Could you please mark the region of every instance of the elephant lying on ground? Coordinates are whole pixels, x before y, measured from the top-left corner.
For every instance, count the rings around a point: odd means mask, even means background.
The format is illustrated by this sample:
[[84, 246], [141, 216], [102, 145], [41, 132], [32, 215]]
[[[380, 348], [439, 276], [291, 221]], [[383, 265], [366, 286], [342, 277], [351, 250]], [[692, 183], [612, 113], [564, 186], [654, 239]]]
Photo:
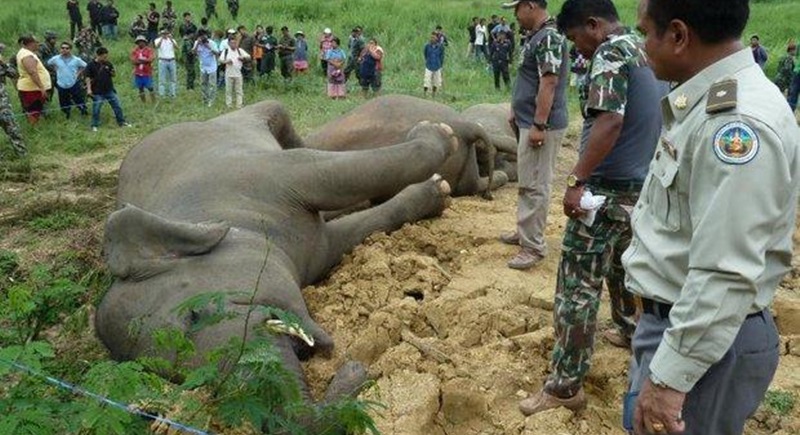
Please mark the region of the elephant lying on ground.
[[461, 113], [465, 121], [480, 123], [489, 136], [497, 151], [495, 162], [495, 169], [506, 173], [508, 180], [513, 182], [517, 181], [517, 134], [508, 121], [510, 110], [510, 103], [500, 104], [479, 104], [468, 108]]
[[[437, 170], [452, 187], [453, 195], [460, 196], [480, 193], [486, 197], [491, 197], [491, 190], [505, 184], [507, 180], [505, 174], [494, 171], [495, 146], [480, 124], [466, 120], [449, 106], [427, 100], [403, 95], [389, 95], [373, 99], [317, 129], [303, 139], [308, 148], [335, 151], [374, 149], [398, 143], [420, 121], [442, 122], [452, 127], [459, 140], [459, 147], [444, 164]], [[412, 159], [397, 164], [412, 165], [416, 162]]]
[[[153, 132], [129, 152], [119, 172], [118, 210], [111, 214], [106, 225], [104, 250], [108, 266], [116, 280], [97, 309], [95, 329], [115, 359], [125, 360], [155, 354], [152, 332], [169, 326], [185, 332], [195, 344], [199, 354], [205, 354], [269, 320], [261, 311], [255, 311], [247, 324], [245, 318], [251, 303], [295, 313], [315, 343], [310, 350], [301, 341], [286, 334], [273, 338], [289, 370], [297, 375], [305, 398], [309, 398], [297, 352], [330, 352], [334, 342], [311, 318], [299, 289], [320, 279], [349, 251], [373, 232], [394, 230], [409, 222], [439, 215], [446, 206], [450, 186], [434, 173], [455, 150], [457, 141], [451, 128], [442, 124], [422, 123], [411, 129], [399, 144], [378, 150], [337, 153], [297, 148], [302, 145], [282, 107], [276, 102], [265, 102], [204, 122], [181, 123]], [[204, 311], [179, 314], [175, 307], [195, 295], [216, 291], [230, 292], [227, 309], [240, 315], [194, 332], [192, 326], [203, 321]], [[364, 382], [365, 370], [358, 364], [346, 364], [335, 377], [328, 390], [330, 399], [353, 393]], [[342, 209], [369, 198], [400, 192], [379, 206], [326, 223], [320, 217], [321, 211]], [[401, 166], [396, 161], [412, 161], [416, 164]]]

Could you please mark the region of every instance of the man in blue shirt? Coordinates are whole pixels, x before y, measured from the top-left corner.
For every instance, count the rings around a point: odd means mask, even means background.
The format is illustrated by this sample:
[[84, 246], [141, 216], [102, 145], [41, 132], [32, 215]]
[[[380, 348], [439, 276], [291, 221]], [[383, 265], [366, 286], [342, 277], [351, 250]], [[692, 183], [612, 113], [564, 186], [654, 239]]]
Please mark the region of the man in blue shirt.
[[220, 50], [215, 42], [209, 38], [208, 33], [204, 30], [198, 31], [198, 37], [194, 44], [192, 51], [196, 54], [200, 64], [200, 72], [201, 92], [203, 99], [203, 103], [210, 107], [215, 99], [217, 78], [217, 58], [220, 54]]
[[435, 98], [436, 90], [442, 86], [442, 71], [444, 60], [444, 46], [440, 41], [439, 36], [436, 32], [432, 32], [429, 43], [424, 46], [424, 55], [426, 68], [425, 72], [423, 85], [424, 89], [424, 94], [427, 95], [428, 89], [432, 89], [432, 97]]
[[72, 43], [65, 41], [60, 44], [60, 54], [52, 57], [46, 61], [47, 65], [55, 69], [57, 78], [56, 87], [58, 94], [60, 107], [68, 120], [70, 117], [71, 111], [71, 107], [76, 106], [83, 116], [88, 114], [82, 87], [78, 79], [87, 65], [81, 58], [72, 54]]

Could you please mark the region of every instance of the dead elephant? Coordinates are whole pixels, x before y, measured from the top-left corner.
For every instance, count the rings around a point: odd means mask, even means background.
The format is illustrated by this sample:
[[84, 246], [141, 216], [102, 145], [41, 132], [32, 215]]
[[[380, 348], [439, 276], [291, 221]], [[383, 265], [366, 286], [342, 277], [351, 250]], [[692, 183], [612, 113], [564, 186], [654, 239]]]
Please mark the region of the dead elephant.
[[[186, 333], [201, 354], [205, 354], [269, 320], [259, 311], [248, 310], [252, 304], [275, 307], [296, 315], [315, 343], [312, 349], [291, 335], [278, 335], [274, 339], [288, 369], [296, 374], [306, 398], [308, 394], [298, 356], [300, 351], [331, 351], [334, 342], [311, 318], [299, 289], [322, 278], [349, 251], [373, 232], [395, 230], [405, 223], [439, 215], [446, 206], [449, 185], [434, 173], [455, 150], [457, 141], [449, 126], [424, 122], [414, 127], [393, 147], [348, 153], [337, 153], [297, 148], [302, 144], [283, 108], [276, 102], [264, 102], [208, 121], [177, 124], [152, 133], [132, 149], [124, 159], [119, 173], [118, 208], [107, 220], [104, 243], [106, 261], [116, 280], [97, 309], [96, 331], [115, 359], [124, 360], [155, 354], [152, 332], [170, 326]], [[179, 314], [174, 308], [194, 295], [214, 291], [232, 292], [226, 306], [240, 315], [194, 332], [192, 326], [203, 321], [204, 311]], [[328, 398], [351, 394], [364, 382], [365, 370], [358, 364], [346, 364], [330, 384]], [[383, 204], [328, 223], [320, 218], [321, 211], [342, 209], [366, 199], [394, 194], [400, 192]], [[395, 161], [415, 161], [413, 167], [399, 167]], [[248, 324], [244, 321], [248, 311], [253, 312]]]

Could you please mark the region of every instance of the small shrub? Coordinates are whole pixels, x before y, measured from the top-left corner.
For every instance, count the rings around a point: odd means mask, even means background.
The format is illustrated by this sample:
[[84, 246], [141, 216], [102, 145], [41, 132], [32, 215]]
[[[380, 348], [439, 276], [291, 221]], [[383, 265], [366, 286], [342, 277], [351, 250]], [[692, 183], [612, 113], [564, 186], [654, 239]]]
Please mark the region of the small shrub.
[[764, 402], [769, 409], [776, 414], [782, 416], [787, 416], [793, 409], [797, 400], [793, 393], [781, 390], [768, 390], [765, 396]]
[[85, 221], [84, 217], [76, 213], [68, 211], [60, 211], [60, 210], [48, 215], [32, 219], [28, 224], [30, 228], [40, 232], [60, 231], [78, 226]]

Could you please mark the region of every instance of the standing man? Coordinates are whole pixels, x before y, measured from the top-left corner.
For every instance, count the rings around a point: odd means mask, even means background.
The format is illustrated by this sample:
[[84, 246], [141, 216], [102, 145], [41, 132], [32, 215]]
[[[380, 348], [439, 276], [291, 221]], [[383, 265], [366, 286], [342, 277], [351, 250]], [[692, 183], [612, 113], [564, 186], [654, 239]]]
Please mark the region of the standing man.
[[72, 105], [76, 106], [83, 116], [88, 114], [82, 87], [79, 78], [88, 64], [80, 58], [72, 54], [72, 44], [66, 40], [60, 44], [60, 55], [53, 56], [46, 61], [47, 65], [53, 67], [56, 71], [56, 87], [58, 94], [60, 107], [67, 119], [70, 119]]
[[365, 41], [362, 35], [362, 28], [359, 26], [355, 26], [352, 30], [349, 40], [349, 54], [346, 67], [344, 72], [346, 80], [349, 80], [350, 74], [354, 72], [357, 80], [359, 79], [358, 59], [365, 46]]
[[155, 58], [154, 50], [147, 45], [147, 40], [145, 36], [139, 34], [134, 41], [136, 45], [132, 51], [130, 57], [134, 71], [134, 86], [138, 89], [140, 98], [143, 103], [146, 102], [146, 98], [145, 91], [149, 91], [153, 104], [156, 100], [152, 78], [152, 64]]
[[205, 0], [205, 18], [209, 19], [213, 16], [218, 19], [219, 17], [216, 11], [217, 0]]
[[158, 86], [158, 93], [160, 97], [168, 96], [174, 98], [176, 97], [177, 87], [176, 55], [177, 49], [177, 44], [168, 30], [162, 30], [159, 38], [155, 39], [155, 46], [157, 50], [159, 75]]
[[120, 14], [114, 5], [113, 0], [107, 0], [107, 4], [103, 8], [101, 12], [102, 28], [104, 37], [113, 40], [117, 40], [117, 33], [118, 19]]
[[[612, 303], [613, 334], [607, 336], [613, 344], [625, 346], [634, 328], [638, 309], [635, 298], [626, 291], [620, 257], [629, 244], [632, 233], [629, 212], [636, 203], [658, 140], [661, 124], [661, 115], [655, 102], [667, 92], [666, 84], [658, 82], [649, 66], [641, 38], [619, 22], [617, 11], [611, 0], [566, 0], [558, 17], [558, 28], [590, 62], [589, 75], [579, 89], [580, 105], [584, 121], [578, 160], [568, 178], [563, 203], [564, 212], [569, 218], [563, 240], [554, 306], [556, 340], [551, 359], [551, 372], [539, 393], [520, 403], [520, 410], [527, 415], [562, 406], [574, 411], [587, 406], [582, 383], [590, 367], [597, 327], [597, 317], [604, 281]], [[588, 193], [607, 197], [605, 203], [598, 208], [593, 222], [585, 224], [581, 198]]]
[[265, 74], [270, 77], [275, 68], [275, 63], [278, 40], [273, 34], [274, 31], [273, 26], [266, 26], [265, 33], [261, 41], [261, 45], [263, 48], [262, 66], [261, 68], [262, 74]]
[[2, 53], [5, 49], [5, 45], [0, 43], [0, 125], [8, 136], [13, 150], [17, 156], [22, 157], [27, 154], [27, 147], [21, 134], [20, 127], [15, 118], [5, 86], [6, 77], [13, 80], [18, 77], [17, 72], [8, 65], [2, 57]]
[[509, 42], [505, 33], [499, 33], [496, 40], [492, 44], [493, 46], [492, 50], [491, 61], [494, 77], [494, 85], [496, 90], [501, 90], [500, 81], [501, 75], [507, 91], [510, 86], [510, 82], [509, 65], [511, 61], [511, 43]]
[[186, 77], [187, 89], [194, 89], [195, 80], [196, 80], [197, 57], [194, 48], [198, 30], [197, 26], [193, 23], [191, 12], [186, 11], [183, 15], [183, 22], [179, 27], [179, 35], [181, 36], [183, 43], [181, 51], [183, 61], [186, 71]]
[[148, 43], [152, 43], [158, 37], [159, 33], [159, 29], [160, 15], [156, 8], [156, 3], [149, 3], [149, 9], [146, 16], [147, 20], [147, 31]]
[[177, 13], [173, 7], [172, 1], [168, 0], [166, 3], [165, 8], [162, 12], [161, 16], [162, 22], [162, 29], [165, 29], [172, 33], [174, 29], [177, 19]]
[[768, 60], [768, 56], [765, 48], [760, 45], [760, 39], [758, 35], [752, 35], [750, 39], [750, 46], [754, 60], [759, 66], [764, 71], [766, 64]]
[[[60, 53], [56, 43], [57, 37], [57, 33], [50, 31], [45, 31], [45, 41], [39, 45], [38, 56], [45, 63], [45, 67], [50, 75], [51, 81], [52, 83], [56, 83], [57, 79], [57, 70], [55, 66], [51, 66], [47, 61]], [[52, 87], [48, 94], [48, 101], [52, 100], [53, 90]]]
[[384, 50], [378, 43], [377, 38], [371, 38], [362, 52], [359, 59], [359, 71], [360, 75], [359, 84], [361, 85], [363, 97], [368, 98], [368, 93], [371, 87], [374, 97], [379, 94], [382, 84], [383, 58], [385, 54]]
[[199, 60], [200, 68], [200, 83], [203, 102], [210, 108], [215, 98], [217, 85], [217, 69], [218, 67], [217, 58], [220, 54], [219, 50], [215, 42], [210, 39], [206, 31], [200, 30], [192, 50], [196, 55]]
[[104, 47], [99, 47], [96, 51], [96, 57], [87, 66], [85, 72], [87, 95], [92, 98], [92, 119], [91, 124], [93, 132], [97, 132], [100, 121], [100, 111], [103, 103], [107, 101], [111, 106], [114, 113], [117, 124], [121, 127], [131, 127], [131, 125], [125, 121], [124, 115], [114, 88], [113, 79], [115, 75], [115, 70], [113, 65], [108, 59], [108, 49]]
[[796, 109], [798, 104], [798, 98], [800, 95], [800, 58], [796, 58], [795, 61], [794, 71], [787, 96], [787, 98], [790, 108], [793, 113]]
[[17, 82], [17, 88], [22, 106], [30, 124], [36, 124], [41, 115], [48, 97], [48, 91], [52, 88], [52, 84], [49, 73], [36, 53], [38, 49], [38, 43], [34, 35], [25, 35], [20, 37], [18, 41], [20, 48], [16, 56], [16, 65], [18, 66], [19, 78]]
[[68, 0], [66, 4], [66, 8], [68, 13], [68, 17], [70, 22], [70, 39], [74, 39], [76, 32], [80, 30], [83, 26], [82, 17], [78, 0]]
[[624, 257], [628, 288], [642, 297], [643, 313], [633, 338], [633, 362], [624, 420], [636, 434], [742, 434], [746, 419], [756, 411], [776, 371], [781, 344], [769, 307], [782, 277], [791, 269], [792, 239], [800, 180], [799, 129], [777, 88], [765, 77], [740, 39], [749, 17], [748, 0], [708, 0], [702, 1], [642, 0], [639, 9], [639, 27], [646, 36], [646, 49], [657, 77], [678, 84], [660, 104], [665, 124], [642, 198], [634, 209], [633, 240]]
[[423, 84], [424, 95], [427, 95], [428, 89], [432, 89], [432, 97], [435, 98], [437, 89], [442, 87], [442, 72], [444, 60], [444, 46], [440, 40], [439, 36], [435, 31], [431, 33], [429, 42], [425, 45], [424, 50], [425, 70]]
[[237, 22], [238, 16], [239, 4], [239, 0], [227, 0], [227, 6], [231, 15], [233, 20]]
[[789, 89], [796, 65], [797, 51], [797, 47], [795, 41], [790, 41], [787, 47], [787, 53], [780, 59], [774, 82], [781, 92], [784, 93]]
[[[519, 251], [507, 264], [511, 269], [526, 270], [540, 262], [547, 255], [544, 237], [555, 162], [568, 122], [566, 95], [567, 53], [565, 37], [557, 30], [555, 20], [548, 15], [546, 0], [536, 1], [529, 0], [506, 3], [503, 8], [514, 8], [515, 15], [521, 26], [531, 32], [526, 41], [512, 96], [512, 111], [510, 119], [512, 127], [519, 130], [518, 145], [518, 157], [519, 185], [516, 230], [500, 235], [501, 242], [520, 247]], [[493, 60], [497, 55], [493, 48], [491, 54]], [[496, 40], [492, 47], [498, 47]]]
[[[103, 5], [97, 0], [89, 0], [87, 6], [87, 10], [89, 15], [90, 23], [90, 27], [99, 35], [102, 31], [102, 13]], [[74, 39], [74, 35], [72, 35], [71, 39]]]
[[280, 67], [281, 75], [286, 83], [291, 80], [293, 72], [293, 57], [295, 49], [295, 40], [291, 35], [287, 26], [281, 27], [282, 36], [278, 43], [277, 48], [280, 61]]
[[235, 105], [236, 109], [240, 109], [243, 104], [243, 82], [242, 67], [245, 62], [250, 59], [250, 55], [245, 51], [239, 48], [238, 41], [234, 38], [229, 38], [229, 47], [221, 52], [219, 60], [221, 64], [225, 65], [225, 86], [226, 106], [231, 109], [235, 96]]
[[332, 49], [334, 37], [330, 28], [325, 28], [319, 42], [319, 53], [320, 63], [322, 70], [324, 76], [327, 76], [328, 65], [327, 58], [328, 52]]

